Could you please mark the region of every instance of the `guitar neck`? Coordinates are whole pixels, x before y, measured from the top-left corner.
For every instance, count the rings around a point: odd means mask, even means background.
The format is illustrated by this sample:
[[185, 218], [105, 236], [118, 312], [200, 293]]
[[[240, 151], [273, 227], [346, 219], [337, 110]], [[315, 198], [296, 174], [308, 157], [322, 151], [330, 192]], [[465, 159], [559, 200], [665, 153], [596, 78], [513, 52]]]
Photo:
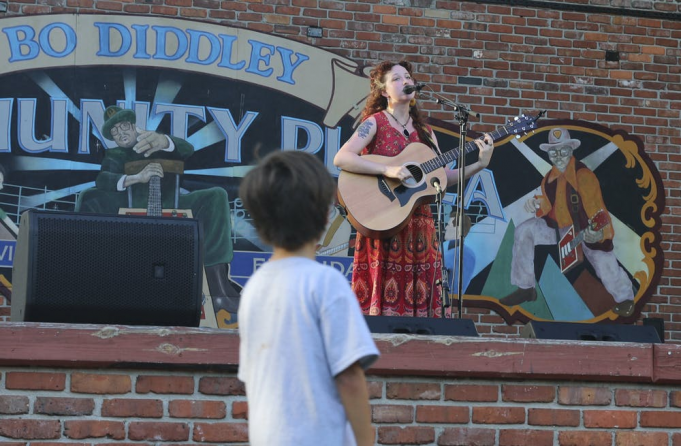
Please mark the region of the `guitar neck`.
[[152, 216], [162, 216], [161, 189], [161, 178], [157, 176], [153, 176], [150, 180], [148, 185], [149, 189], [148, 198], [147, 215]]
[[568, 246], [569, 250], [570, 251], [574, 250], [584, 239], [585, 234], [582, 230], [573, 240], [569, 242]]
[[[460, 158], [460, 151], [458, 147], [446, 152], [420, 165], [424, 171], [424, 172], [429, 173], [443, 167]], [[507, 129], [508, 125], [495, 130], [489, 133], [494, 140], [504, 137], [510, 134]], [[470, 141], [464, 145], [464, 155], [478, 148], [474, 141]], [[477, 138], [482, 139], [483, 137]]]

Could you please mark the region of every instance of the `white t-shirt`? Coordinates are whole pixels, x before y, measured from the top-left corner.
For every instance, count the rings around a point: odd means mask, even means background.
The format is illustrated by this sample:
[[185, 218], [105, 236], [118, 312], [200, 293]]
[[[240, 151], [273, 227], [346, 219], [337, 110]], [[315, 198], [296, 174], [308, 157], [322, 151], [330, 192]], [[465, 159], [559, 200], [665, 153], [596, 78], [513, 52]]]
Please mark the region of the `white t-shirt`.
[[249, 439], [252, 446], [337, 446], [355, 445], [355, 440], [335, 385], [334, 377], [357, 361], [366, 369], [376, 360], [379, 354], [355, 297], [346, 279], [339, 271], [307, 258], [295, 257], [264, 263], [251, 277], [243, 290], [238, 316], [240, 336], [240, 356], [238, 378], [245, 383], [249, 409]]

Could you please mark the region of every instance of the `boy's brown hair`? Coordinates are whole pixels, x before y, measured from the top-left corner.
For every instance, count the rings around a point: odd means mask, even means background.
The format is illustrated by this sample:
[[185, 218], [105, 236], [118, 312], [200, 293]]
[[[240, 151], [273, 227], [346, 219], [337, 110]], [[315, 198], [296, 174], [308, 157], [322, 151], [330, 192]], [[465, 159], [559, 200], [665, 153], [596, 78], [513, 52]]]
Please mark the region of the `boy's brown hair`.
[[336, 189], [335, 182], [321, 161], [306, 152], [291, 150], [272, 152], [244, 177], [240, 187], [240, 198], [253, 219], [253, 223], [262, 241], [271, 245], [291, 251], [295, 251], [312, 240], [319, 240], [326, 226], [329, 212]]

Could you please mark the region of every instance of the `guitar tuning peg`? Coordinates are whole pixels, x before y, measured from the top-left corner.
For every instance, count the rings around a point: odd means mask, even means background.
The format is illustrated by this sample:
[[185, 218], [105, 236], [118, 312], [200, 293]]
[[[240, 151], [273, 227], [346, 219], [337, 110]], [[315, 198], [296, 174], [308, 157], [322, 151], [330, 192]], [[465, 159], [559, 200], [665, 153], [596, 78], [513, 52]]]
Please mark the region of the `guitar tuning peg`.
[[515, 137], [516, 139], [520, 139], [520, 135], [516, 134]]

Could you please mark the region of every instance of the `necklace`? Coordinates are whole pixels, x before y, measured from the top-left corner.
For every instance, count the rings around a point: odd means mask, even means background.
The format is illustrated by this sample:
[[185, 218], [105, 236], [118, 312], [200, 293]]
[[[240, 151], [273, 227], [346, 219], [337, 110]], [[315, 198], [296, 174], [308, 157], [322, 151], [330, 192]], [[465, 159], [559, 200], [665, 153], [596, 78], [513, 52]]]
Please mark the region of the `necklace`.
[[403, 128], [403, 133], [408, 139], [410, 134], [407, 130], [406, 127], [409, 122], [410, 122], [411, 116], [408, 116], [408, 117], [407, 121], [403, 124], [399, 121], [397, 119], [393, 114], [386, 109], [385, 110], [394, 120], [396, 122]]

